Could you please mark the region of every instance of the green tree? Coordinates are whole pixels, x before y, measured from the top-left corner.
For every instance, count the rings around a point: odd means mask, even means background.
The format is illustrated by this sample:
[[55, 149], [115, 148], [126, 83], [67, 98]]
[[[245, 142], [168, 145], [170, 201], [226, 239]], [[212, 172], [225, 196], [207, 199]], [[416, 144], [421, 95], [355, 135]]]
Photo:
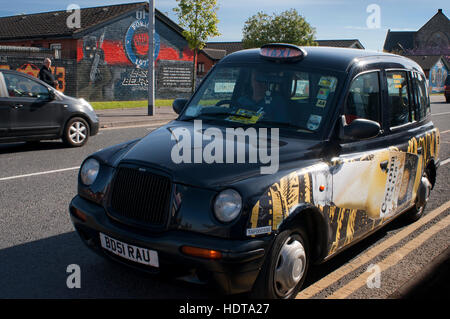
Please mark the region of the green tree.
[[216, 0], [177, 0], [179, 6], [173, 9], [176, 14], [177, 14], [180, 26], [184, 28], [183, 35], [186, 39], [191, 50], [193, 50], [194, 54], [192, 81], [192, 93], [195, 89], [196, 75], [196, 68], [198, 51], [203, 49], [208, 39], [220, 35], [217, 28], [218, 20], [216, 13], [217, 13], [218, 8]]
[[274, 14], [271, 16], [263, 12], [259, 12], [248, 19], [245, 23], [243, 30], [243, 46], [246, 48], [251, 48], [260, 47], [265, 44], [270, 43], [287, 43], [305, 46], [315, 46], [318, 44], [314, 41], [315, 35], [315, 30], [294, 8], [283, 12], [279, 15]]

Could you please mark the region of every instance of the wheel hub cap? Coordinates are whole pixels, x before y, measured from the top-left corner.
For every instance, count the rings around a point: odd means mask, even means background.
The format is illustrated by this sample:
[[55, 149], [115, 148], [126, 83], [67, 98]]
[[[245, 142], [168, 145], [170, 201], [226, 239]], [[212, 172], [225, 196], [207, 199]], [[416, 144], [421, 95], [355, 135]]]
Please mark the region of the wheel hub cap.
[[288, 237], [280, 251], [278, 257], [274, 277], [275, 291], [276, 289], [277, 294], [283, 297], [289, 295], [300, 281], [304, 275], [306, 264], [306, 254], [303, 245], [298, 241]]
[[69, 130], [69, 135], [71, 140], [75, 143], [79, 143], [83, 142], [86, 137], [86, 127], [83, 123], [79, 122], [74, 122], [71, 126]]

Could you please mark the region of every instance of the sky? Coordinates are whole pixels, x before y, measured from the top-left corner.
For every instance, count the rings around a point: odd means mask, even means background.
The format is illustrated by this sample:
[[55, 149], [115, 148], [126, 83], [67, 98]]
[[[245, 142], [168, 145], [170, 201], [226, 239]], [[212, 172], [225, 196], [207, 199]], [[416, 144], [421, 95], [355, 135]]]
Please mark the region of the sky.
[[[325, 0], [217, 0], [219, 8], [217, 13], [219, 21], [218, 28], [221, 35], [209, 40], [213, 42], [222, 41], [242, 41], [242, 29], [246, 20], [260, 11], [270, 15], [274, 13], [279, 14], [294, 7], [316, 30], [316, 39], [320, 40], [337, 39], [358, 39], [367, 50], [382, 51], [388, 29], [396, 31], [416, 31], [422, 26], [441, 8], [446, 15], [450, 18], [450, 2], [445, 0]], [[61, 10], [65, 10], [70, 4], [78, 4], [81, 8], [135, 2], [140, 2], [135, 0], [130, 1], [124, 0], [57, 0], [17, 0], [10, 2], [6, 0], [0, 0], [0, 16], [5, 16]], [[162, 12], [167, 14], [173, 21], [178, 22], [173, 10], [177, 5], [176, 0], [155, 0], [155, 7]]]

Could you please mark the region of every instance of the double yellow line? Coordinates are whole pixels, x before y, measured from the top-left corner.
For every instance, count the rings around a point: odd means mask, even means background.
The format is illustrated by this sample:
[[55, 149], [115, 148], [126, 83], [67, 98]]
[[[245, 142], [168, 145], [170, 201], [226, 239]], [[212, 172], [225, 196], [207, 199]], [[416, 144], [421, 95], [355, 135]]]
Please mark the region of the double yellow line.
[[[302, 291], [297, 295], [296, 299], [304, 299], [311, 298], [336, 282], [351, 272], [364, 265], [384, 251], [397, 244], [421, 227], [445, 211], [450, 207], [450, 201], [447, 201], [446, 203], [424, 216], [418, 221], [408, 226], [396, 234], [364, 253], [364, 255], [356, 258], [344, 266], [339, 268], [313, 284]], [[432, 236], [450, 225], [450, 214], [403, 246], [376, 264], [380, 267], [383, 271], [397, 264], [402, 258], [421, 245]], [[346, 298], [354, 292], [366, 285], [367, 279], [371, 273], [366, 272], [348, 283], [326, 298]]]

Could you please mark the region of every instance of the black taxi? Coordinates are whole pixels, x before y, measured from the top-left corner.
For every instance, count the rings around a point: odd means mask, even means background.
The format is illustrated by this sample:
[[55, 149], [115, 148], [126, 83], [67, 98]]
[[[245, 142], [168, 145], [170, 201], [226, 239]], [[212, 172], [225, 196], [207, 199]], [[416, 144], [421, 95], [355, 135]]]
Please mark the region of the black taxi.
[[177, 99], [172, 106], [180, 117], [143, 137], [101, 150], [85, 159], [79, 173], [78, 194], [69, 205], [70, 216], [75, 228], [86, 245], [100, 254], [129, 266], [155, 273], [168, 273], [174, 276], [215, 282], [224, 293], [248, 293], [257, 298], [292, 298], [300, 291], [310, 266], [326, 261], [401, 215], [413, 222], [422, 216], [435, 181], [439, 161], [440, 135], [430, 118], [430, 99], [423, 69], [412, 60], [396, 55], [352, 49], [317, 47], [301, 47], [285, 44], [269, 44], [257, 49], [245, 50], [228, 55], [213, 68], [189, 100]]

